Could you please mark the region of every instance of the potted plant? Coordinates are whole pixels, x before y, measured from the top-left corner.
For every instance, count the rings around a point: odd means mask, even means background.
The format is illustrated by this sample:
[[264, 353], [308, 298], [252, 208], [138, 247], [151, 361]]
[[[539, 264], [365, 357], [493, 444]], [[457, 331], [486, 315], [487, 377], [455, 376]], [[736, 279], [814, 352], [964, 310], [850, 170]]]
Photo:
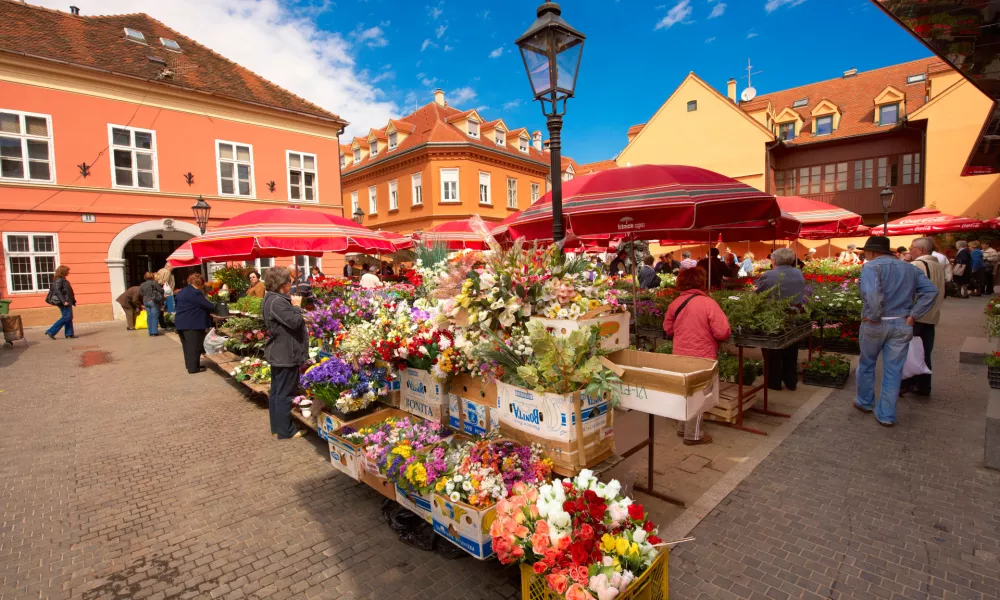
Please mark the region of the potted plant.
[[850, 374], [850, 363], [843, 355], [819, 353], [811, 360], [803, 363], [803, 384], [843, 389]]
[[776, 287], [762, 292], [723, 290], [712, 294], [727, 316], [732, 332], [732, 342], [740, 346], [778, 349], [787, 347], [808, 335], [812, 327], [811, 323], [807, 315], [792, 304], [792, 299], [779, 299], [774, 297]]
[[[725, 352], [720, 352], [718, 361], [719, 365], [719, 378], [730, 383], [737, 383], [737, 374], [739, 370], [739, 363], [738, 359], [735, 355]], [[758, 377], [764, 373], [763, 360], [746, 358], [743, 363], [742, 380], [743, 385], [748, 386], [752, 386]]]
[[1000, 337], [1000, 298], [992, 298], [983, 309], [986, 316], [986, 327], [987, 337], [994, 338]]
[[310, 418], [312, 413], [312, 400], [304, 396], [301, 395], [294, 398], [293, 402], [299, 409], [304, 418]]
[[988, 379], [991, 388], [996, 389], [1000, 389], [1000, 351], [985, 355], [984, 362], [988, 368]]

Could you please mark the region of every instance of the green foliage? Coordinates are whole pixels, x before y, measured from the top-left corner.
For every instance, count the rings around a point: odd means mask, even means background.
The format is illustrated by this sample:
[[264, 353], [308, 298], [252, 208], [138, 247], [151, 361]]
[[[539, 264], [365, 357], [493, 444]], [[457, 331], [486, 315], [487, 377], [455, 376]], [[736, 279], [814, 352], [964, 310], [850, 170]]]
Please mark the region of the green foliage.
[[233, 308], [239, 312], [248, 313], [256, 315], [260, 315], [262, 306], [263, 298], [245, 296], [238, 299], [234, 305]]
[[720, 304], [728, 319], [733, 332], [743, 334], [757, 334], [773, 336], [789, 330], [799, 323], [808, 319], [793, 306], [791, 299], [781, 299], [775, 298], [777, 287], [761, 292], [724, 290], [712, 293], [712, 297]]
[[216, 270], [213, 274], [213, 278], [218, 281], [227, 286], [230, 292], [230, 296], [242, 296], [250, 288], [249, 273], [255, 269], [251, 266], [227, 265]]
[[995, 352], [992, 354], [988, 354], [984, 356], [984, 364], [990, 367], [1000, 367], [1000, 352]]
[[[737, 383], [736, 377], [739, 370], [739, 360], [737, 356], [726, 352], [720, 352], [718, 360], [719, 366], [719, 373], [720, 379], [732, 383]], [[743, 365], [743, 381], [744, 385], [752, 385], [758, 376], [762, 375], [764, 371], [764, 365], [762, 360], [749, 358], [744, 358]]]
[[655, 353], [668, 354], [673, 354], [673, 344], [672, 340], [667, 340], [655, 349]]
[[850, 372], [850, 361], [843, 356], [838, 354], [832, 354], [818, 353], [813, 359], [802, 364], [803, 371], [816, 375], [822, 375], [830, 377], [841, 377], [845, 374]]
[[261, 318], [253, 317], [237, 317], [228, 319], [225, 323], [225, 329], [233, 333], [241, 333], [260, 329], [264, 326]]

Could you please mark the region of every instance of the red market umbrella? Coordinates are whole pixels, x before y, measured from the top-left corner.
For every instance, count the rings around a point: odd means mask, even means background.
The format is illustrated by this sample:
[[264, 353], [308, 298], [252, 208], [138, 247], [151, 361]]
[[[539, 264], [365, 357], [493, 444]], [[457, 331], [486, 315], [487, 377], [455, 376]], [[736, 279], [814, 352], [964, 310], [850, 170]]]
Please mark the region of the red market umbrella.
[[[450, 250], [460, 250], [464, 249], [483, 250], [488, 248], [487, 243], [471, 223], [472, 218], [441, 223], [427, 230], [419, 236], [422, 241], [429, 244], [442, 243]], [[491, 232], [497, 225], [484, 221], [484, 225]]]
[[167, 263], [174, 268], [187, 267], [200, 265], [202, 261], [194, 257], [191, 246], [191, 240], [187, 240], [172, 253], [167, 259]]
[[[640, 239], [658, 239], [666, 231], [704, 229], [744, 223], [765, 222], [780, 217], [780, 212], [774, 197], [736, 180], [698, 167], [670, 165], [639, 165], [608, 170], [574, 178], [563, 185], [563, 213], [566, 231], [582, 237], [593, 235], [628, 235]], [[551, 191], [514, 218], [506, 221], [511, 236], [535, 240], [551, 239], [552, 219]]]
[[[973, 218], [950, 215], [942, 213], [936, 209], [927, 207], [916, 210], [899, 219], [888, 222], [888, 236], [907, 235], [923, 235], [981, 230], [990, 227], [985, 222]], [[870, 235], [884, 235], [884, 230], [882, 226], [871, 227]]]
[[390, 231], [383, 231], [379, 230], [378, 234], [390, 241], [396, 246], [396, 250], [400, 250], [412, 248], [414, 244], [412, 239], [405, 235]]
[[817, 240], [830, 238], [842, 234], [855, 231], [863, 225], [863, 219], [860, 215], [834, 205], [810, 199], [795, 196], [787, 197], [778, 196], [777, 201], [781, 211], [781, 218], [794, 220], [800, 223], [798, 238]]
[[250, 260], [254, 258], [304, 255], [317, 256], [325, 252], [343, 253], [356, 252], [393, 252], [397, 250], [396, 243], [377, 233], [344, 218], [321, 212], [289, 208], [254, 210], [237, 216], [224, 222], [191, 242], [193, 257], [204, 260]]
[[989, 226], [994, 229], [1000, 229], [1000, 216], [992, 218], [984, 222]]

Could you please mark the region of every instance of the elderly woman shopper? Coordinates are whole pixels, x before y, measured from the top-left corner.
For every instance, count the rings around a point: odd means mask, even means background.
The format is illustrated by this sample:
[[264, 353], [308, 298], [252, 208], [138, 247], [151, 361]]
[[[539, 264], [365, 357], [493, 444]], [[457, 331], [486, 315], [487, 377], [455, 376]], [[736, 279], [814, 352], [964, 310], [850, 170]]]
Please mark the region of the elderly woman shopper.
[[[796, 258], [793, 251], [787, 248], [779, 248], [772, 253], [773, 269], [762, 274], [754, 289], [759, 292], [777, 288], [772, 294], [775, 299], [791, 299], [794, 304], [802, 304], [805, 282], [803, 274], [796, 266]], [[796, 343], [786, 348], [773, 350], [764, 350], [767, 366], [767, 384], [770, 389], [780, 391], [783, 383], [788, 390], [795, 391], [797, 383], [798, 347]]]
[[45, 300], [50, 305], [57, 306], [60, 310], [60, 318], [45, 332], [48, 337], [53, 340], [61, 328], [65, 327], [65, 338], [75, 338], [73, 324], [73, 308], [76, 304], [74, 292], [72, 287], [67, 278], [70, 268], [61, 264], [54, 272], [54, 277]]
[[175, 301], [174, 297], [175, 281], [172, 271], [172, 267], [168, 264], [156, 273], [155, 278], [157, 282], [162, 286], [164, 298], [164, 310], [168, 313], [175, 313]]
[[158, 331], [158, 321], [164, 298], [162, 285], [156, 281], [156, 275], [152, 272], [146, 272], [144, 276], [144, 281], [140, 286], [140, 291], [145, 309], [147, 314], [147, 327], [148, 335], [154, 337], [160, 335]]
[[127, 330], [134, 330], [137, 315], [142, 309], [142, 295], [139, 286], [132, 286], [120, 295], [116, 300], [125, 313]]
[[263, 282], [260, 279], [260, 274], [256, 271], [251, 271], [248, 276], [250, 282], [250, 286], [246, 293], [246, 296], [251, 297], [263, 298], [265, 294], [265, 290]]
[[956, 241], [957, 252], [954, 258], [953, 273], [953, 282], [958, 286], [960, 298], [969, 298], [969, 288], [972, 277], [972, 257], [967, 242], [963, 240]]
[[204, 280], [201, 274], [195, 273], [188, 276], [187, 285], [176, 294], [176, 302], [175, 327], [181, 340], [186, 369], [191, 375], [206, 370], [200, 364], [200, 357], [202, 353], [207, 330], [212, 326], [211, 313], [215, 311], [215, 305], [206, 298], [203, 292]]
[[[682, 270], [677, 279], [678, 297], [668, 306], [663, 324], [663, 328], [666, 335], [673, 338], [673, 353], [677, 355], [699, 357], [717, 361], [719, 344], [730, 336], [730, 327], [727, 318], [719, 305], [704, 290], [707, 278], [705, 270], [699, 267]], [[712, 442], [711, 436], [702, 434], [701, 430], [703, 414], [698, 414], [679, 424], [678, 435], [683, 436], [685, 445], [707, 444]]]
[[985, 258], [979, 240], [974, 240], [969, 243], [970, 253], [970, 266], [972, 273], [971, 277], [972, 291], [972, 296], [980, 296], [985, 283]]
[[860, 261], [855, 244], [848, 244], [845, 251], [841, 252], [838, 258], [838, 262], [842, 264], [858, 264]]
[[271, 365], [271, 380], [269, 402], [271, 433], [279, 439], [300, 437], [304, 434], [292, 424], [291, 415], [292, 400], [298, 388], [300, 367], [308, 359], [308, 341], [306, 325], [301, 307], [302, 297], [290, 294], [294, 279], [287, 268], [274, 267], [265, 274], [265, 284], [266, 292], [262, 307], [262, 315], [269, 337], [265, 344], [265, 360]]

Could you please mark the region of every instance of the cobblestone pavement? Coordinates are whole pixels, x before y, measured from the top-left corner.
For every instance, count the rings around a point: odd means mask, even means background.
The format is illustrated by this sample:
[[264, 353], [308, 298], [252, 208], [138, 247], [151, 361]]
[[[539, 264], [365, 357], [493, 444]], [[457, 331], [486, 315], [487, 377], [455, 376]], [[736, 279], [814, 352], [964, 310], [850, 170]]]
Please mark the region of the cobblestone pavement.
[[127, 332], [118, 324], [79, 326], [78, 339], [50, 341], [38, 330], [29, 331], [30, 347], [0, 350], [0, 407], [4, 425], [0, 445], [0, 597], [4, 600], [35, 598], [119, 599], [206, 598], [413, 598], [513, 598], [519, 596], [516, 571], [470, 558], [454, 560], [405, 546], [381, 519], [378, 493], [335, 472], [326, 460], [326, 447], [314, 437], [280, 442], [270, 438], [265, 409], [243, 398], [227, 379], [209, 372], [189, 376], [184, 370], [180, 345], [170, 339]]
[[908, 396], [900, 401], [899, 425], [889, 430], [878, 425], [873, 417], [852, 409], [854, 376], [845, 390], [834, 393], [693, 530], [696, 541], [673, 551], [670, 567], [672, 598], [753, 599], [826, 598], [887, 599], [956, 598], [983, 599], [1000, 597], [1000, 473], [982, 468], [986, 394], [985, 366], [958, 364], [958, 351], [965, 336], [981, 336], [983, 299], [948, 300], [936, 336], [934, 391], [929, 400]]

